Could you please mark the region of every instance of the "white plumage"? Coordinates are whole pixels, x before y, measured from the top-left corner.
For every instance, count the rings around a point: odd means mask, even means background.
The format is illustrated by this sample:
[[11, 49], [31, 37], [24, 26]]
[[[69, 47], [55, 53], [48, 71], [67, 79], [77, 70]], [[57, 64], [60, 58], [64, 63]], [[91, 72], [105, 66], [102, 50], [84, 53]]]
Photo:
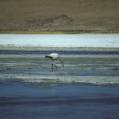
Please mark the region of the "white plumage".
[[52, 53], [46, 56], [47, 57], [48, 57], [52, 59], [53, 60], [57, 60], [59, 58], [59, 54], [57, 53]]

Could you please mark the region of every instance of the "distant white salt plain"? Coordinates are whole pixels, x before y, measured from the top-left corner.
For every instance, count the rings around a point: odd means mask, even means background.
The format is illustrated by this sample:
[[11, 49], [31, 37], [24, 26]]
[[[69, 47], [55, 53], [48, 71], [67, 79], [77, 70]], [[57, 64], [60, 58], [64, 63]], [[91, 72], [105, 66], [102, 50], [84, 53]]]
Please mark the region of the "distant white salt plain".
[[118, 48], [119, 46], [119, 34], [54, 34], [50, 35], [42, 34], [33, 34], [35, 35], [29, 34], [0, 34], [0, 45], [4, 45], [6, 46], [8, 45], [13, 46], [11, 45], [18, 46], [26, 46], [30, 47], [34, 46], [39, 47], [99, 47]]

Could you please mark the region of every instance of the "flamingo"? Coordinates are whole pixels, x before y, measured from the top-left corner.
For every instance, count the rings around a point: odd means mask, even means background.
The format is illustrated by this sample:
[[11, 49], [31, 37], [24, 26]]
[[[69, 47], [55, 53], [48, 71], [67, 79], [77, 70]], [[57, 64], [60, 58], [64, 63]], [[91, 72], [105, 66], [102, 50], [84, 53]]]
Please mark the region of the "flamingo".
[[54, 70], [54, 66], [57, 70], [56, 61], [59, 61], [61, 64], [63, 68], [64, 66], [64, 64], [61, 58], [58, 53], [49, 53], [51, 54], [44, 56], [47, 58], [51, 60], [52, 62], [52, 66], [51, 67], [53, 73]]

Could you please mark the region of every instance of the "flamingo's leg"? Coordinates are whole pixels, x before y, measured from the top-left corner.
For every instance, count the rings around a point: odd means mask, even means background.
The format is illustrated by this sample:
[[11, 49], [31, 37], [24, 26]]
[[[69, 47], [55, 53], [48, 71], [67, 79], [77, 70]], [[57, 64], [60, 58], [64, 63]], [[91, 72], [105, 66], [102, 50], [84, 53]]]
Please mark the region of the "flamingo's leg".
[[54, 64], [52, 64], [51, 67], [52, 73], [54, 70]]
[[56, 64], [52, 63], [51, 68], [52, 72], [56, 71], [58, 68]]

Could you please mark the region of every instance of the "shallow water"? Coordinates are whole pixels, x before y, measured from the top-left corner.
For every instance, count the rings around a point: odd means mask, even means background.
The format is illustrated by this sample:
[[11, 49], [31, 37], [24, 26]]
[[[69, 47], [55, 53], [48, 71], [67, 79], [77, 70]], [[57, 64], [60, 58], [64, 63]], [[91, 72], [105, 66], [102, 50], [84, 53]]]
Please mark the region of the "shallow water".
[[36, 83], [25, 83], [16, 81], [10, 82], [5, 82], [7, 81], [0, 83], [0, 115], [2, 119], [31, 119], [35, 118], [36, 119], [42, 118], [43, 119], [50, 119], [48, 118], [54, 119], [58, 118], [69, 119], [75, 118], [76, 119], [96, 119], [94, 118], [101, 119], [113, 119], [111, 118], [118, 119], [119, 117], [119, 94], [118, 89], [119, 91], [119, 86], [105, 86], [85, 85], [68, 84], [50, 85], [39, 85]]
[[10, 79], [8, 80], [14, 79], [18, 79], [22, 81], [30, 82], [53, 83], [73, 83], [82, 82], [87, 83], [110, 84], [119, 84], [119, 57], [102, 57], [98, 58], [94, 57], [87, 57], [89, 56], [83, 57], [62, 57], [65, 66], [63, 68], [59, 62], [56, 63], [56, 64], [58, 68], [53, 72], [52, 73], [51, 64], [52, 63], [50, 60], [46, 59], [43, 57], [33, 57], [31, 56], [25, 57], [21, 55], [19, 56], [21, 57], [10, 56], [12, 57], [1, 57], [0, 60], [0, 78], [1, 80], [6, 79]]
[[30, 56], [26, 56], [20, 55], [19, 57], [15, 56], [6, 56], [8, 57], [2, 56], [0, 58], [0, 115], [1, 119], [34, 119], [50, 119], [48, 118], [55, 119], [73, 119], [71, 118], [80, 119], [96, 119], [94, 118], [101, 119], [119, 119], [119, 57], [102, 57], [98, 58], [94, 57], [62, 57], [63, 61], [64, 61], [65, 67], [61, 67], [60, 63], [57, 62], [58, 69], [52, 73], [51, 68], [51, 61], [44, 58], [45, 57]]

